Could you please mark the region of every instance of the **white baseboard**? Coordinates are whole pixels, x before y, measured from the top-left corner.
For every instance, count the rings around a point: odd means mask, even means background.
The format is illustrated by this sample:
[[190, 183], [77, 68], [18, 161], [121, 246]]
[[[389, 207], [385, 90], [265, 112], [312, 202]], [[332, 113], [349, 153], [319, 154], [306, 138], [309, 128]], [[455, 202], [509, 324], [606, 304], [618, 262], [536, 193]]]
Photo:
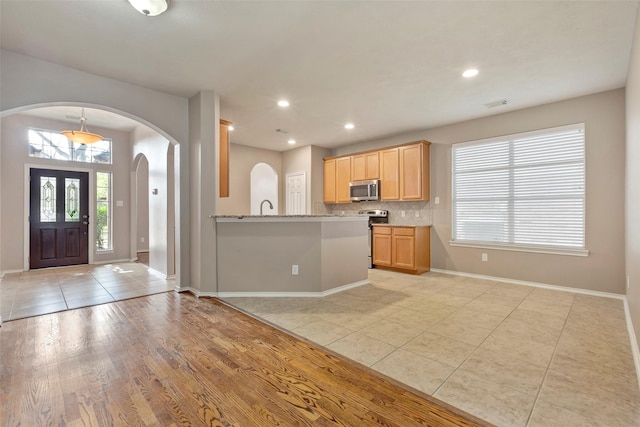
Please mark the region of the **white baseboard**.
[[244, 297], [322, 297], [326, 296], [364, 285], [369, 284], [369, 280], [362, 280], [360, 281], [351, 283], [325, 291], [319, 292], [218, 292], [218, 297], [221, 298]]
[[521, 285], [528, 286], [573, 293], [624, 300], [626, 295], [613, 293], [561, 286], [513, 279], [475, 274], [441, 269], [436, 269], [432, 268], [431, 272], [441, 273], [481, 279]]
[[628, 301], [626, 295], [576, 288], [532, 282], [489, 276], [431, 268], [432, 272], [489, 280], [548, 289], [579, 294], [617, 299], [622, 300], [624, 306], [627, 330], [630, 342], [638, 384], [640, 385], [640, 349], [636, 337], [628, 305]]
[[0, 279], [4, 277], [7, 274], [21, 273], [25, 270], [19, 269], [14, 269], [12, 270], [5, 270], [0, 272]]

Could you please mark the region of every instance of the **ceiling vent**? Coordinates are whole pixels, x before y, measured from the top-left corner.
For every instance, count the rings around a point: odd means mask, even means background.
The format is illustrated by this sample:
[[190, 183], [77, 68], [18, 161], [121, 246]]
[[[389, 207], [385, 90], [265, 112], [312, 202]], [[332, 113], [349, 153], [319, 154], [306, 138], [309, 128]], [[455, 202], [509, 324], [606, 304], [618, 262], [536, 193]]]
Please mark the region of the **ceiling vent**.
[[491, 102], [484, 104], [485, 107], [489, 109], [507, 104], [509, 102], [505, 99], [500, 99], [502, 100], [499, 100]]

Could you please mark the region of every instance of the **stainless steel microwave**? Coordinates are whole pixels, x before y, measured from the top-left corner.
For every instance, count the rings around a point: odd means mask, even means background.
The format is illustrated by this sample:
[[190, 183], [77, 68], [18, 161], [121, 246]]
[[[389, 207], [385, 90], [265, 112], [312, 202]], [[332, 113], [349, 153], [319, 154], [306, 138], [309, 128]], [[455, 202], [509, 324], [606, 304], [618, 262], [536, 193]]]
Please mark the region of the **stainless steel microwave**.
[[349, 183], [350, 199], [352, 201], [362, 201], [379, 200], [379, 180], [368, 180], [364, 181], [355, 181]]

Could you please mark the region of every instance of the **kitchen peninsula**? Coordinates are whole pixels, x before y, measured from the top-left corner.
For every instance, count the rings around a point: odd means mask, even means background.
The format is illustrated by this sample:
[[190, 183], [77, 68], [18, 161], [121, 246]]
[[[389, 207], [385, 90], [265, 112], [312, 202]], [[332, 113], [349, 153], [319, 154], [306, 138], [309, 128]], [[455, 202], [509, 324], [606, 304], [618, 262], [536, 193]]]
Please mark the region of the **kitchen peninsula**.
[[350, 287], [368, 283], [367, 236], [367, 216], [347, 216], [321, 215], [317, 216], [216, 216], [217, 242], [218, 296], [279, 295], [322, 296]]

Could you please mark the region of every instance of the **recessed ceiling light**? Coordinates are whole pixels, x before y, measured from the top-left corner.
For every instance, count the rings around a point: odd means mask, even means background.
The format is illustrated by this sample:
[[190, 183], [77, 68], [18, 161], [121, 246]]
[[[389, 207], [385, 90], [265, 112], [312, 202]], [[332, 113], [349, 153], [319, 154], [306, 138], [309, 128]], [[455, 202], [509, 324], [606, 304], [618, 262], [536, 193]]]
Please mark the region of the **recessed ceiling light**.
[[344, 128], [347, 129], [353, 129], [355, 127], [353, 123], [348, 123], [344, 125]]
[[231, 125], [229, 125], [228, 128], [229, 131], [233, 131], [234, 129], [235, 128]]
[[296, 141], [294, 139], [290, 139], [289, 141], [288, 139], [288, 144], [292, 145], [296, 144]]
[[277, 103], [278, 106], [283, 107], [288, 107], [290, 105], [289, 101], [282, 99], [284, 100], [279, 100]]
[[463, 72], [462, 76], [466, 78], [470, 78], [475, 76], [480, 72], [476, 69], [468, 69]]

